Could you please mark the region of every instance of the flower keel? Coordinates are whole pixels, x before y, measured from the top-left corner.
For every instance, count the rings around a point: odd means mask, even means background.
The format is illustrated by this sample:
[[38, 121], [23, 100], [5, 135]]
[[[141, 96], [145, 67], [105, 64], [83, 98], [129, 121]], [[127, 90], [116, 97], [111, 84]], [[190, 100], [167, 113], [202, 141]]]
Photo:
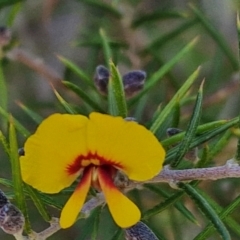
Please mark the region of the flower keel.
[[140, 220], [141, 216], [140, 209], [139, 211], [138, 207], [123, 194], [121, 193], [113, 183], [113, 179], [109, 176], [108, 169], [104, 167], [100, 167], [98, 170], [98, 178], [100, 186], [103, 192], [110, 211], [112, 216], [114, 220], [120, 227], [125, 228], [129, 227], [135, 224]]
[[85, 200], [91, 184], [92, 172], [92, 168], [86, 168], [84, 172], [81, 180], [73, 193], [65, 205], [61, 213], [60, 220], [60, 224], [62, 228], [67, 228], [74, 224], [75, 221], [83, 205]]

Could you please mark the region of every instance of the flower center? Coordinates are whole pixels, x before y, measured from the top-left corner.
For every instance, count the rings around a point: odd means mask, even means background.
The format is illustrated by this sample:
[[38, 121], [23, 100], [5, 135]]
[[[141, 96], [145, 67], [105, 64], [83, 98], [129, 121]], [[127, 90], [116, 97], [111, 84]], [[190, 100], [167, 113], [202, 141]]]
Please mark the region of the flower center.
[[68, 174], [69, 175], [73, 175], [79, 172], [80, 170], [85, 168], [91, 165], [99, 167], [100, 166], [110, 166], [113, 168], [122, 169], [122, 166], [116, 161], [114, 161], [110, 159], [108, 159], [102, 156], [97, 153], [92, 153], [90, 152], [86, 155], [81, 155], [77, 156], [75, 160], [70, 164], [67, 166], [66, 170]]

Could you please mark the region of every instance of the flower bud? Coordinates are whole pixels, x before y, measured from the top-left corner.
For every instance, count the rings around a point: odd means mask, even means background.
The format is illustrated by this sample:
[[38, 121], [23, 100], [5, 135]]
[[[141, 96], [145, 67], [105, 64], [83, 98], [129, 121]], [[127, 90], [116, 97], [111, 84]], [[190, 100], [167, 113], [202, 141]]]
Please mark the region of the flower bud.
[[130, 98], [137, 94], [143, 88], [145, 81], [146, 77], [146, 73], [144, 71], [138, 70], [134, 70], [136, 71], [131, 71], [124, 75], [123, 78], [124, 92], [125, 90], [126, 97]]
[[0, 226], [6, 233], [11, 234], [13, 235], [18, 233], [22, 233], [25, 221], [24, 217], [20, 210], [15, 206], [9, 202], [3, 206], [0, 210]]
[[24, 156], [25, 154], [24, 148], [19, 148], [18, 151], [18, 155], [20, 156]]
[[0, 210], [5, 204], [9, 203], [9, 201], [4, 193], [0, 190]]
[[158, 238], [156, 236], [149, 227], [142, 222], [138, 222], [137, 224], [129, 228], [125, 229], [125, 234], [126, 240], [158, 240]]
[[170, 137], [179, 133], [183, 131], [177, 128], [169, 128], [165, 131], [167, 132], [167, 136]]
[[105, 95], [107, 94], [107, 90], [110, 74], [108, 69], [102, 65], [98, 65], [100, 66], [97, 66], [94, 78], [94, 81], [97, 88], [101, 94]]

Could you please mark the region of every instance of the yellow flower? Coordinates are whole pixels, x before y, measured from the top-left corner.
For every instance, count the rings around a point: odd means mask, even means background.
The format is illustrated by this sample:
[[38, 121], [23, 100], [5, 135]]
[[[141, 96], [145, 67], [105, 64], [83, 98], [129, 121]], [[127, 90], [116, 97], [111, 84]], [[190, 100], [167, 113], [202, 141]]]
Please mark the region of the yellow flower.
[[81, 178], [75, 190], [65, 205], [61, 213], [60, 220], [60, 224], [62, 228], [70, 227], [75, 221], [83, 205], [90, 187], [92, 186], [103, 192], [111, 214], [114, 220], [120, 227], [125, 228], [130, 227], [140, 220], [141, 215], [139, 210], [135, 204], [131, 201], [114, 185], [113, 180], [114, 176], [118, 170], [126, 174], [131, 180], [142, 181], [150, 179], [156, 175], [162, 168], [165, 152], [161, 145], [152, 133], [143, 127], [135, 122], [126, 121], [120, 117], [115, 117], [98, 113], [92, 113], [88, 118], [82, 115], [54, 114], [43, 121], [38, 128], [35, 134], [29, 137], [24, 145], [25, 155], [20, 157], [22, 176], [24, 181], [35, 188], [46, 193], [56, 193], [69, 186], [81, 175]]

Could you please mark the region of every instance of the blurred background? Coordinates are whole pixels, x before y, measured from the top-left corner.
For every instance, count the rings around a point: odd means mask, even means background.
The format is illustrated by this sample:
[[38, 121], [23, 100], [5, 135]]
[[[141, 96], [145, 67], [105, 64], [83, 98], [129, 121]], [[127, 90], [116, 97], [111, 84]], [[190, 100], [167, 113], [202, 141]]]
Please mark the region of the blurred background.
[[[108, 38], [112, 51], [113, 61], [118, 67], [122, 75], [133, 70], [144, 70], [147, 75], [146, 81], [175, 56], [189, 43], [194, 39], [198, 38], [196, 45], [175, 64], [144, 97], [130, 107], [129, 116], [134, 117], [140, 122], [148, 126], [154, 114], [161, 105], [167, 103], [197, 67], [201, 66], [200, 76], [189, 93], [189, 98], [181, 107], [181, 116], [177, 123], [173, 121], [167, 123], [166, 127], [178, 127], [185, 130], [194, 105], [196, 94], [202, 80], [205, 78], [203, 110], [201, 120], [201, 124], [220, 119], [230, 119], [239, 115], [239, 42], [238, 38], [239, 30], [239, 21], [237, 13], [240, 5], [240, 1], [228, 0], [221, 1], [211, 0], [188, 1], [184, 0], [92, 0], [54, 0], [16, 1], [0, 1], [0, 25], [9, 29], [12, 36], [8, 43], [3, 49], [2, 67], [7, 86], [8, 102], [6, 107], [29, 131], [33, 132], [37, 125], [21, 108], [22, 104], [44, 117], [54, 112], [64, 112], [52, 89], [53, 85], [64, 99], [73, 105], [81, 114], [89, 114], [93, 109], [85, 104], [78, 96], [64, 86], [61, 81], [66, 80], [76, 84], [106, 109], [106, 99], [99, 94], [88, 85], [62, 61], [62, 57], [69, 60], [78, 66], [92, 83], [96, 68], [99, 64], [107, 67], [108, 61], [104, 53], [100, 30], [102, 29]], [[198, 219], [198, 225], [180, 216], [175, 208], [170, 208], [151, 219], [152, 226], [162, 239], [193, 239], [207, 223], [206, 219], [198, 212], [192, 202], [187, 199], [183, 199], [186, 205]], [[215, 182], [202, 183], [201, 187], [216, 201], [222, 206], [228, 205], [239, 192], [238, 180], [224, 180]], [[49, 238], [53, 240], [74, 239], [88, 239], [87, 232], [85, 236], [81, 235], [81, 228], [86, 228], [86, 221], [81, 220], [71, 229], [61, 231]], [[143, 209], [160, 202], [152, 192], [146, 190], [141, 192], [133, 191], [132, 196]], [[104, 210], [100, 227], [99, 239], [111, 239], [116, 227], [111, 221], [107, 226], [108, 212]], [[223, 152], [216, 158], [215, 165], [221, 165], [235, 154], [237, 138], [232, 137]], [[48, 226], [37, 213], [33, 205], [29, 202], [33, 230], [40, 231]], [[11, 179], [10, 164], [4, 152], [0, 148], [0, 177]], [[14, 238], [0, 231], [0, 239], [12, 239]], [[161, 139], [166, 138], [165, 129], [161, 129], [159, 135]], [[235, 212], [233, 217], [240, 223], [239, 213]], [[24, 138], [19, 135], [19, 146], [23, 144]], [[54, 215], [58, 216], [59, 212], [51, 209]], [[233, 232], [232, 239], [240, 239]], [[11, 192], [3, 186], [3, 190]], [[215, 235], [212, 239], [219, 239]]]

